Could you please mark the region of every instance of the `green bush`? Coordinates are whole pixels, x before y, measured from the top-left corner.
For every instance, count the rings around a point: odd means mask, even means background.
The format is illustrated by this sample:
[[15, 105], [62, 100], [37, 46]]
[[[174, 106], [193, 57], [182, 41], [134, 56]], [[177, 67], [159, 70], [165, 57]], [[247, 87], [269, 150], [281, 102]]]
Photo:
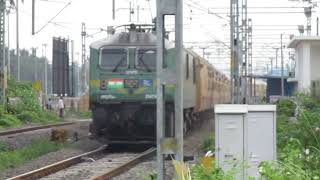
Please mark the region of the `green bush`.
[[57, 122], [61, 120], [55, 113], [47, 111], [43, 111], [39, 113], [39, 118], [40, 118], [42, 122], [49, 122], [47, 123]]
[[21, 123], [14, 115], [8, 114], [4, 114], [0, 116], [0, 127], [5, 127], [3, 128], [12, 127], [16, 127], [20, 125], [21, 125]]
[[37, 94], [32, 88], [31, 83], [19, 83], [12, 79], [8, 79], [8, 87], [7, 92], [8, 98], [17, 98], [19, 99], [16, 103], [10, 104], [5, 105], [7, 106], [0, 105], [0, 129], [4, 127], [6, 128], [15, 127], [24, 123], [28, 123], [32, 122], [45, 124], [48, 123], [56, 122], [60, 120], [56, 114], [43, 110], [39, 103], [37, 98]]
[[291, 100], [283, 100], [279, 102], [278, 101], [277, 108], [278, 106], [277, 111], [277, 113], [280, 115], [284, 115], [288, 117], [290, 117], [294, 116], [295, 112], [296, 106]]
[[203, 152], [207, 152], [209, 151], [214, 152], [215, 150], [215, 140], [214, 135], [209, 135], [209, 137], [203, 141], [203, 144], [202, 142], [201, 148]]
[[[279, 164], [264, 164], [265, 177], [272, 180], [275, 179], [285, 180], [294, 179], [320, 179], [320, 103], [319, 101], [306, 95], [299, 94], [290, 101], [283, 101], [279, 102], [278, 107], [277, 130], [278, 156]], [[288, 117], [291, 116], [293, 111], [291, 109], [297, 110], [297, 122], [292, 122], [288, 121]], [[297, 104], [297, 107], [293, 106]]]
[[156, 180], [157, 178], [157, 173], [158, 172], [152, 171], [150, 172], [149, 172], [145, 175], [143, 176], [143, 180]]
[[38, 121], [39, 119], [39, 117], [37, 113], [29, 111], [23, 111], [23, 112], [17, 115], [17, 118], [23, 122], [27, 122]]

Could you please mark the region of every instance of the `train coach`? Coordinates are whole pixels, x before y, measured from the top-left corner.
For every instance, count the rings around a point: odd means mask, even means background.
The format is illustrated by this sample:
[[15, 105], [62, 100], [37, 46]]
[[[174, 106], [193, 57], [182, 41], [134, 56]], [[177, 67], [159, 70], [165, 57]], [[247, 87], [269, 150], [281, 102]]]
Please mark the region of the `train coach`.
[[[93, 121], [90, 128], [91, 133], [98, 139], [110, 144], [119, 143], [155, 143], [156, 139], [156, 47], [157, 38], [153, 26], [131, 24], [122, 26], [125, 30], [108, 36], [108, 38], [97, 41], [91, 44], [90, 49], [90, 87], [89, 91], [90, 101], [90, 107], [92, 111]], [[199, 122], [199, 117], [202, 113], [212, 110], [215, 104], [220, 103], [226, 103], [230, 101], [229, 94], [230, 83], [228, 78], [216, 69], [209, 63], [191, 50], [185, 49], [183, 61], [184, 72], [184, 97], [183, 101], [184, 113], [184, 131], [186, 131]], [[166, 136], [174, 136], [174, 98], [175, 86], [167, 83], [164, 87], [165, 114]], [[174, 45], [169, 41], [165, 40], [164, 62], [163, 66], [168, 78], [175, 76], [176, 70]]]

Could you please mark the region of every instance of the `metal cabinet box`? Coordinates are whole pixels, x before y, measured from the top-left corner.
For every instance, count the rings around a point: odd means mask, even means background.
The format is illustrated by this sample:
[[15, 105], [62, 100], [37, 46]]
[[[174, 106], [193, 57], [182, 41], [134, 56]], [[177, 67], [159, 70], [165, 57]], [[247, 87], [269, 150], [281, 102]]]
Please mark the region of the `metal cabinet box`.
[[276, 106], [272, 105], [215, 105], [215, 119], [216, 151], [216, 160], [219, 167], [226, 171], [235, 165], [244, 165], [244, 167], [237, 176], [236, 179], [245, 179], [249, 176], [258, 179], [259, 177], [258, 166], [263, 161], [271, 161], [276, 159]]
[[[244, 160], [244, 128], [244, 121], [246, 118], [247, 112], [247, 105], [215, 105], [215, 133], [216, 159], [218, 166], [222, 168], [225, 171], [229, 170], [233, 166], [237, 164], [241, 164]], [[237, 177], [237, 179], [243, 179], [244, 173], [242, 170]]]
[[245, 127], [247, 132], [246, 137], [247, 142], [247, 146], [245, 149], [246, 162], [249, 167], [246, 171], [247, 175], [256, 179], [260, 178], [259, 177], [258, 167], [261, 162], [266, 161], [271, 161], [276, 160], [276, 105], [248, 105], [248, 113]]

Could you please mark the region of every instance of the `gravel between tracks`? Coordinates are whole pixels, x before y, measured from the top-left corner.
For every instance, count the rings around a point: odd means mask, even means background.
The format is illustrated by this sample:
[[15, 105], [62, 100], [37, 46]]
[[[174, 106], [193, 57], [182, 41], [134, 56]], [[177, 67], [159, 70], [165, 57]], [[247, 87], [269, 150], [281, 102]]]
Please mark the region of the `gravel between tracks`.
[[[78, 148], [72, 149], [64, 149], [58, 152], [51, 153], [45, 156], [41, 157], [36, 160], [29, 162], [21, 167], [8, 170], [4, 175], [0, 172], [0, 176], [5, 178], [35, 169], [43, 166], [48, 165], [75, 155], [81, 154], [98, 147], [98, 143], [88, 140], [81, 140], [78, 145]], [[72, 180], [82, 180], [99, 175], [99, 174], [104, 173], [109, 169], [108, 165], [112, 160], [119, 159], [119, 153], [108, 155], [102, 159], [100, 159], [95, 162], [86, 162], [85, 168], [81, 168], [77, 167], [78, 165], [70, 167], [69, 170], [61, 171], [55, 174], [54, 174], [42, 179], [49, 180], [57, 180], [61, 179]], [[185, 137], [185, 141], [184, 146], [185, 155], [198, 157], [204, 154], [201, 150], [201, 145], [204, 139], [214, 132], [214, 120], [210, 120], [203, 123], [200, 128], [193, 130], [190, 134]], [[119, 180], [139, 180], [143, 179], [153, 172], [156, 172], [157, 168], [156, 160], [155, 157], [147, 161], [139, 164], [135, 167], [129, 170], [129, 171], [112, 179]], [[166, 161], [166, 179], [171, 179], [173, 175], [174, 171], [172, 166], [171, 161]], [[129, 153], [126, 160], [132, 156]], [[90, 170], [90, 168], [94, 168], [94, 171]], [[74, 169], [70, 171], [71, 168], [75, 168]], [[122, 154], [120, 160], [123, 156]], [[125, 162], [124, 160], [121, 162]]]
[[88, 159], [87, 162], [81, 163], [56, 173], [43, 178], [41, 179], [44, 180], [65, 180], [63, 179], [70, 180], [82, 180], [91, 179], [95, 177], [103, 174], [109, 170], [110, 170], [128, 161], [137, 155], [138, 154], [126, 153], [117, 153], [113, 154], [108, 154], [102, 158], [94, 161], [91, 160], [93, 159]]
[[[89, 122], [83, 120], [83, 122], [72, 125], [62, 127], [58, 127], [68, 130], [68, 137], [72, 139], [73, 132], [77, 132], [80, 138], [79, 142], [72, 142], [64, 148], [58, 151], [47, 154], [36, 159], [30, 161], [18, 167], [13, 167], [8, 169], [3, 172], [0, 172], [0, 180], [5, 179], [11, 177], [37, 169], [41, 167], [49, 165], [68, 158], [85, 153], [92, 150], [96, 149], [101, 146], [101, 144], [93, 140], [88, 139], [87, 134], [88, 136], [88, 130]], [[15, 149], [23, 147], [29, 144], [33, 139], [38, 138], [50, 138], [51, 129], [44, 129], [30, 132], [17, 134], [12, 136], [5, 136], [0, 138], [0, 141], [5, 141], [10, 145], [10, 149]]]
[[[215, 120], [211, 119], [210, 120], [204, 121], [200, 128], [194, 130], [189, 134], [185, 137], [184, 144], [184, 152], [186, 156], [195, 156], [195, 158], [202, 156], [205, 154], [201, 149], [201, 146], [204, 139], [214, 132], [214, 121]], [[157, 166], [156, 159], [154, 158], [149, 161], [144, 162], [139, 164], [135, 167], [129, 170], [129, 171], [114, 178], [112, 179], [117, 180], [141, 180], [145, 178], [149, 180], [148, 175], [153, 172], [157, 172]], [[174, 172], [173, 167], [171, 163], [171, 161], [166, 161], [166, 179], [172, 179]], [[194, 163], [196, 160], [188, 163]]]
[[[44, 139], [48, 139], [49, 141], [51, 134], [51, 128], [46, 128], [48, 129], [43, 129], [32, 131], [15, 134], [14, 135], [0, 136], [0, 142], [4, 142], [8, 144], [10, 150], [18, 149], [22, 148], [27, 145], [31, 144], [32, 140], [41, 138]], [[88, 135], [88, 131], [89, 121], [80, 121], [75, 124], [60, 127], [56, 127], [54, 128], [62, 129], [66, 129], [68, 133], [68, 138], [71, 138], [74, 132], [77, 132], [79, 136], [86, 136]]]

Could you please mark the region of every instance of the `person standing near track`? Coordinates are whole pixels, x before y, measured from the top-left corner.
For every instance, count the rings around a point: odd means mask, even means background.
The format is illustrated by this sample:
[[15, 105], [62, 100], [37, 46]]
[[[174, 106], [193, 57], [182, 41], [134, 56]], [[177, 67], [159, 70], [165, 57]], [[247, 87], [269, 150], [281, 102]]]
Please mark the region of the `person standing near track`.
[[49, 98], [47, 104], [47, 108], [50, 112], [52, 109], [52, 102], [51, 98]]
[[59, 114], [60, 118], [63, 118], [64, 110], [65, 105], [64, 107], [63, 97], [61, 96], [58, 102]]

